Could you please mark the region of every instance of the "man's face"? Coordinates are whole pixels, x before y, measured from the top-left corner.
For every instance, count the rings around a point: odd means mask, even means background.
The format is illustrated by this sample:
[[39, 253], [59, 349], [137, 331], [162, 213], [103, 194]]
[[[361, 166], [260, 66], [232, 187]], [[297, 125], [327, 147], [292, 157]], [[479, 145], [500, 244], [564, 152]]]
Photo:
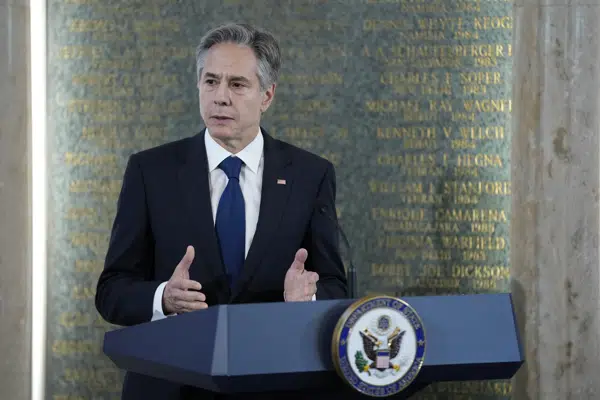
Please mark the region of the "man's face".
[[208, 52], [203, 70], [198, 84], [200, 109], [202, 118], [212, 137], [218, 142], [233, 150], [239, 151], [255, 138], [259, 128], [261, 113], [269, 107], [274, 95], [275, 85], [269, 88], [266, 92], [261, 90], [257, 74], [257, 60], [253, 52], [250, 48], [231, 43], [222, 43], [212, 47]]

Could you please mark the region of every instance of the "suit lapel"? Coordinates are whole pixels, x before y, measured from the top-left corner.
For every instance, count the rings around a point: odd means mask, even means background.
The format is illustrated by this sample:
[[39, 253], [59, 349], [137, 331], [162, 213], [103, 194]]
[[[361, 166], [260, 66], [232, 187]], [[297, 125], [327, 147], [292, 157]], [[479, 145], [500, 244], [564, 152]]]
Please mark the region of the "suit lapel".
[[254, 237], [245, 262], [241, 275], [232, 288], [231, 300], [236, 298], [255, 274], [266, 251], [276, 232], [283, 215], [291, 189], [292, 181], [289, 166], [291, 161], [280, 147], [279, 143], [268, 135], [264, 129], [262, 129], [264, 136], [264, 161], [260, 208], [258, 221]]
[[[179, 172], [179, 184], [186, 209], [186, 215], [190, 222], [193, 234], [191, 241], [195, 248], [196, 258], [204, 260], [206, 265], [213, 276], [218, 277], [224, 275], [224, 269], [220, 254], [216, 233], [214, 227], [210, 197], [208, 166], [204, 138], [205, 130], [192, 138], [192, 144], [187, 155], [186, 159]], [[190, 269], [190, 279], [199, 280], [199, 270], [192, 265]]]

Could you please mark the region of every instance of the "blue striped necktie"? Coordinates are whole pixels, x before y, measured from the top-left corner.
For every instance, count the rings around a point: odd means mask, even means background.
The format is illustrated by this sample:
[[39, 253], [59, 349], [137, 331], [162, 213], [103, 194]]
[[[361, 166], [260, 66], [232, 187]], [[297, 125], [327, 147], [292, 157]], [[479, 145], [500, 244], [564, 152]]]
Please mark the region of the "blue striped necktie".
[[229, 179], [226, 187], [220, 199], [217, 211], [216, 220], [216, 230], [221, 250], [222, 259], [226, 269], [230, 285], [234, 283], [240, 272], [243, 266], [245, 258], [245, 207], [244, 200], [239, 181], [239, 176], [242, 165], [242, 160], [237, 157], [231, 156], [221, 162], [219, 168], [223, 170]]

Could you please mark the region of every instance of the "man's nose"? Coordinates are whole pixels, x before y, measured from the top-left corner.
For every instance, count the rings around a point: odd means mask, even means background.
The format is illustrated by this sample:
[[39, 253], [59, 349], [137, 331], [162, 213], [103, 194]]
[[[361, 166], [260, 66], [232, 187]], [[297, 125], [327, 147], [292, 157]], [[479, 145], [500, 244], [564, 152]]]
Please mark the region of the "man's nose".
[[228, 105], [230, 102], [230, 98], [229, 89], [227, 83], [220, 83], [217, 88], [214, 101], [216, 105]]

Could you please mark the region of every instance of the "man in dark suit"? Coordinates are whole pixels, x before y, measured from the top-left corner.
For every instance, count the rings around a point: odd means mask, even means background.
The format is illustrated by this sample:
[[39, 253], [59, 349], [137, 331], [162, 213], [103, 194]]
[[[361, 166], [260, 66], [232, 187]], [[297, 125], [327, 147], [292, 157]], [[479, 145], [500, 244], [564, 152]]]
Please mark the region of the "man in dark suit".
[[[315, 155], [273, 138], [260, 125], [261, 116], [273, 101], [280, 62], [280, 52], [276, 40], [269, 34], [246, 25], [228, 24], [206, 33], [197, 49], [197, 69], [200, 110], [206, 128], [197, 135], [131, 155], [126, 169], [104, 269], [99, 278], [96, 295], [96, 307], [104, 319], [111, 323], [127, 326], [206, 308], [213, 305], [260, 302], [309, 301], [347, 297], [347, 284], [337, 242], [337, 223], [335, 209], [335, 173], [332, 163]], [[127, 374], [123, 392], [123, 399], [173, 399], [196, 398], [201, 391], [134, 374]], [[201, 398], [211, 398], [205, 393]]]

